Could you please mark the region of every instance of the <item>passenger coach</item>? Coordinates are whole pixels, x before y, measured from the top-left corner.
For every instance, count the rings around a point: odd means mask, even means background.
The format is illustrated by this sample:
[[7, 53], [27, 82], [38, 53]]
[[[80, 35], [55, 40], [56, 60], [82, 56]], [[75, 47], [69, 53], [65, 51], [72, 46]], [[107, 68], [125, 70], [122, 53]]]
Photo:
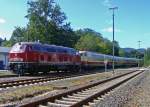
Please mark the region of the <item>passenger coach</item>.
[[[101, 68], [105, 66], [105, 61], [107, 64], [107, 66], [111, 68], [112, 66], [113, 60], [113, 56], [111, 55], [107, 55], [94, 52], [84, 51], [79, 51], [81, 57], [82, 67], [84, 69], [97, 68]], [[114, 59], [115, 67], [123, 67], [127, 66], [125, 67], [130, 67], [137, 66], [138, 64], [139, 59], [134, 58], [130, 58], [120, 57], [114, 56]]]

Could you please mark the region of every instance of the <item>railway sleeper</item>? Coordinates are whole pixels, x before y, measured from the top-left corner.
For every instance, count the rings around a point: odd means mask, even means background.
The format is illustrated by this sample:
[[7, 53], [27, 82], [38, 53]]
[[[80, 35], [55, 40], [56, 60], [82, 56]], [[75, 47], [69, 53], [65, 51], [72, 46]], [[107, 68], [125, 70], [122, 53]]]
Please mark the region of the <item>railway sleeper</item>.
[[72, 105], [76, 103], [77, 102], [71, 101], [59, 100], [55, 100], [55, 103], [60, 104]]
[[80, 97], [84, 98], [88, 96], [87, 95], [83, 95], [74, 93], [73, 96]]
[[88, 96], [90, 94], [92, 93], [85, 92], [87, 93], [82, 92], [84, 93], [81, 92], [77, 94], [80, 94], [78, 95]]
[[40, 105], [37, 107], [46, 107], [48, 106]]
[[63, 104], [59, 104], [48, 102], [47, 105], [49, 107], [70, 107], [70, 105]]
[[69, 95], [66, 97], [70, 98], [75, 99], [84, 99], [84, 97], [74, 96]]
[[63, 97], [62, 100], [69, 101], [77, 102], [81, 100], [80, 99], [70, 98]]

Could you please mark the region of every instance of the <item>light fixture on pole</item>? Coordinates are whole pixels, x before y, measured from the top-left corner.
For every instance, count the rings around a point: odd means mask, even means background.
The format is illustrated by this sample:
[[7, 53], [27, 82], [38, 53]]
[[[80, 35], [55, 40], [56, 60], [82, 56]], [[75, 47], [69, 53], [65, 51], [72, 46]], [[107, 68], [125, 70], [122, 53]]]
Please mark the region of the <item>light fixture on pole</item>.
[[113, 75], [115, 73], [114, 70], [114, 51], [115, 53], [114, 46], [114, 36], [115, 32], [115, 28], [114, 24], [115, 26], [114, 22], [115, 14], [114, 16], [114, 11], [118, 9], [118, 7], [112, 7], [108, 9], [111, 10], [112, 10], [113, 14], [112, 13], [113, 23]]

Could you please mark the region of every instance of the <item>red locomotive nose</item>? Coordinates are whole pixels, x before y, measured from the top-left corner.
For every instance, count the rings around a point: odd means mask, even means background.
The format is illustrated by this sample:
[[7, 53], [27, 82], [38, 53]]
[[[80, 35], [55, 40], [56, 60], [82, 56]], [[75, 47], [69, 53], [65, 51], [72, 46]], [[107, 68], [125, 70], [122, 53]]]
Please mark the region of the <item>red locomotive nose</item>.
[[25, 60], [25, 55], [26, 45], [19, 43], [18, 43], [14, 45], [11, 50], [9, 54], [9, 61], [11, 62], [16, 61], [20, 61], [18, 62], [23, 61]]

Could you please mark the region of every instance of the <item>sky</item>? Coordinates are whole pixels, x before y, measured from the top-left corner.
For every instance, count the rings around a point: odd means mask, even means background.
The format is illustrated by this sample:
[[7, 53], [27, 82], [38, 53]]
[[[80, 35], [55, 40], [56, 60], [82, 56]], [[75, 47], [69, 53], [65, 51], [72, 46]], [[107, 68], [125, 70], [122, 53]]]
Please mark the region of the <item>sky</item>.
[[[118, 6], [118, 10], [115, 10], [115, 38], [119, 43], [120, 47], [125, 48], [125, 47], [138, 48], [138, 40], [142, 41], [140, 45], [141, 48], [146, 48], [150, 47], [150, 16], [149, 12], [150, 8], [149, 3], [150, 5], [150, 0], [55, 0], [57, 4], [59, 4], [61, 8], [62, 11], [66, 14], [67, 18], [67, 22], [71, 22], [71, 26], [74, 30], [86, 28], [90, 28], [102, 34], [103, 37], [112, 40], [112, 12], [109, 8], [114, 6]], [[12, 33], [16, 26], [25, 27], [28, 21], [25, 17], [27, 13], [27, 7], [28, 9], [27, 0], [0, 0], [0, 37], [9, 39], [10, 38]]]

